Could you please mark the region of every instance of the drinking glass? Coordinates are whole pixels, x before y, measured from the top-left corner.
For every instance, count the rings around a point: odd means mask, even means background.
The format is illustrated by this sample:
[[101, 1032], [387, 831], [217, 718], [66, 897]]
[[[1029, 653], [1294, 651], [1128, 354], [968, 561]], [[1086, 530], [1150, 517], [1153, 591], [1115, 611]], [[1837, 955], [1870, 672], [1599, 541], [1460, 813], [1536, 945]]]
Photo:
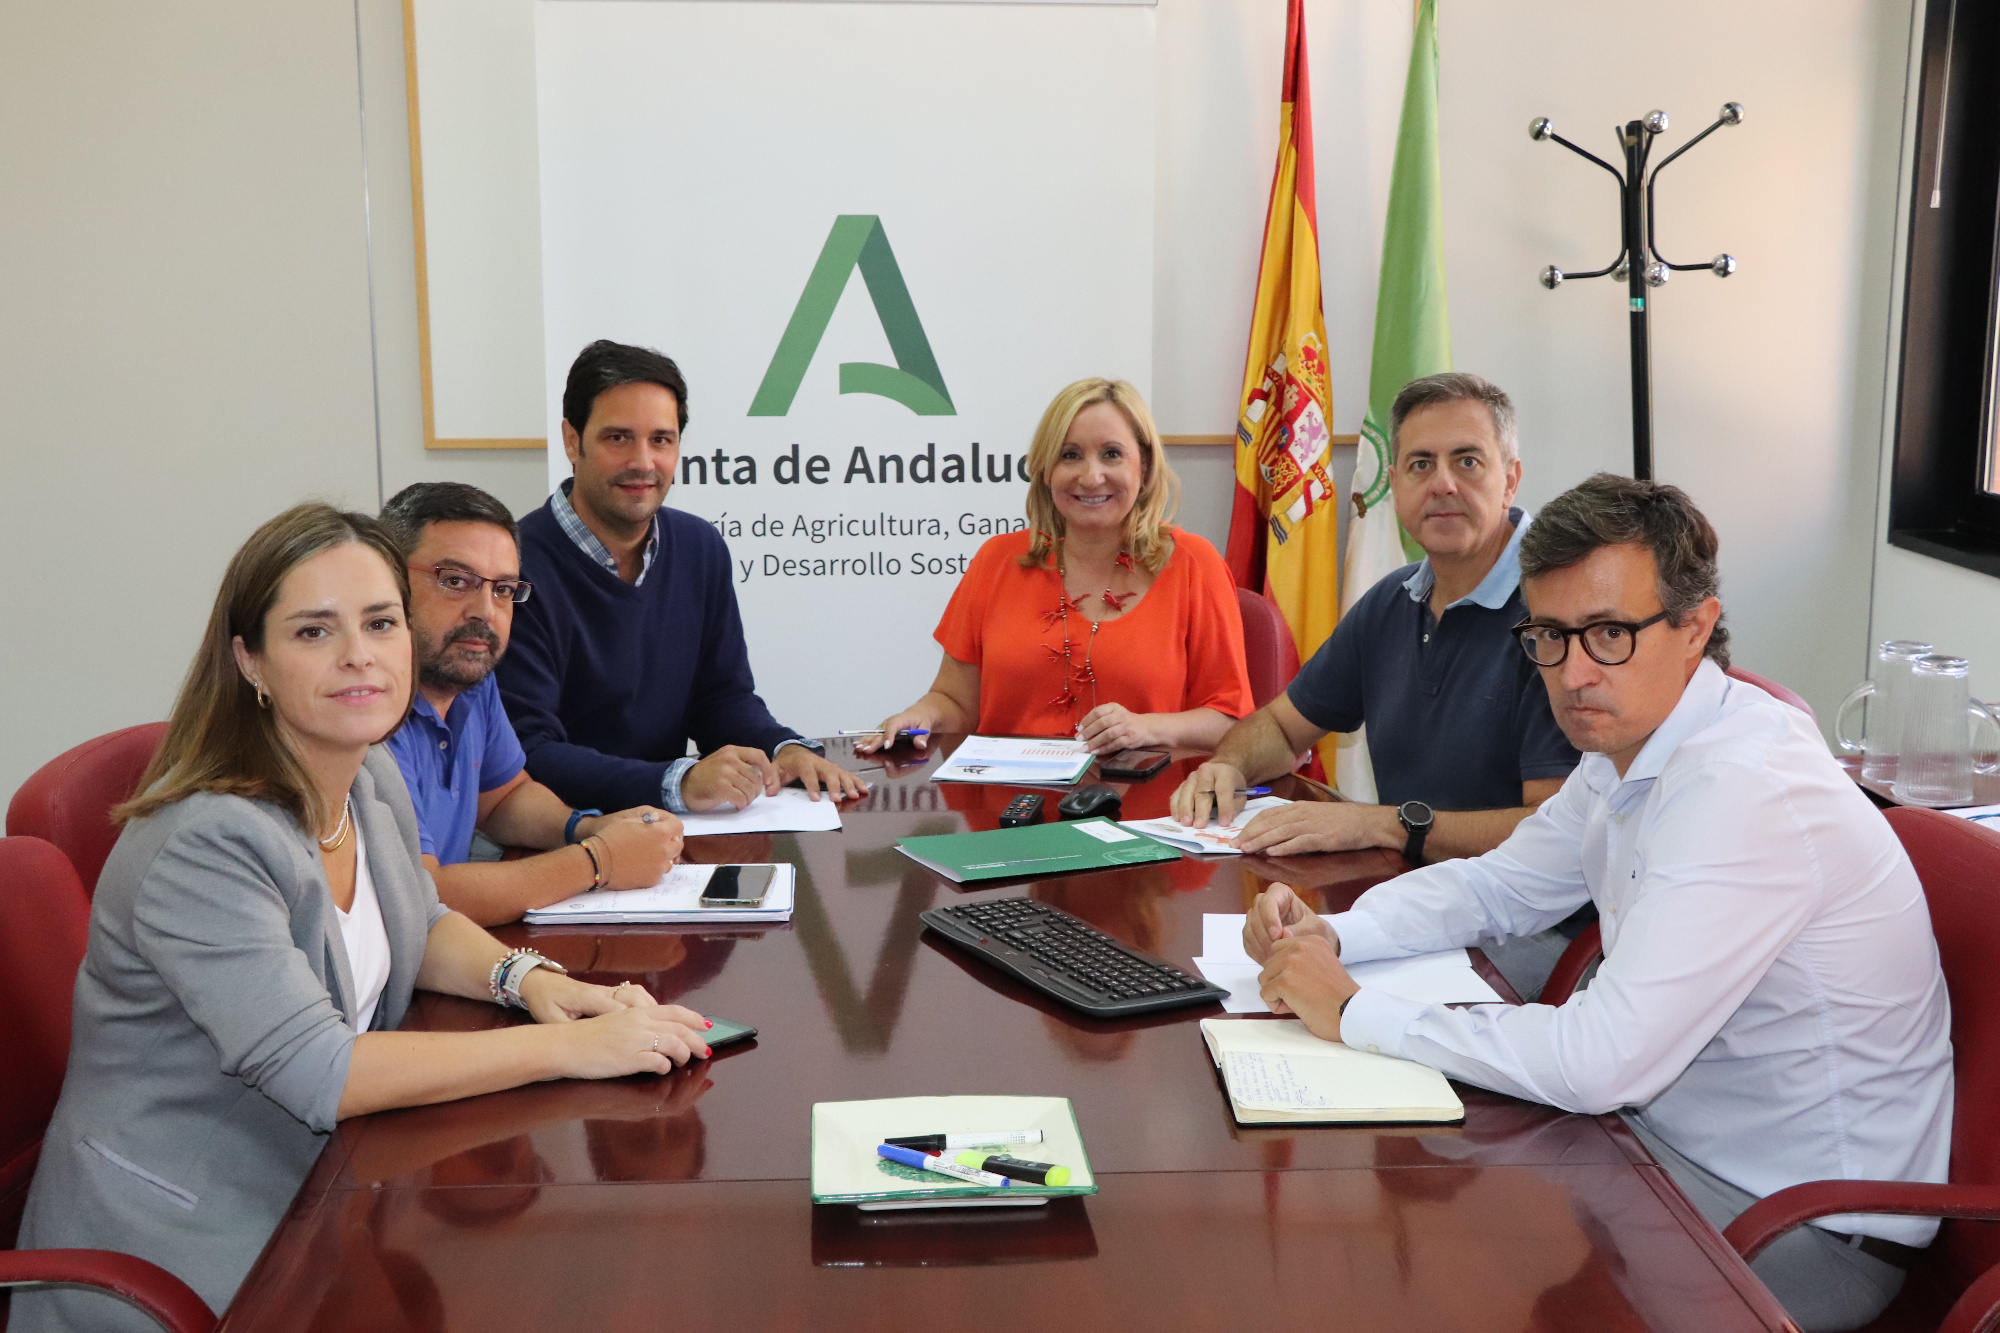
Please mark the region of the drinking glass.
[[[1934, 652], [1932, 644], [1908, 640], [1892, 640], [1879, 643], [1872, 680], [1863, 683], [1844, 700], [1837, 712], [1834, 725], [1835, 738], [1842, 752], [1863, 754], [1862, 778], [1884, 780], [1893, 777], [1903, 733], [1905, 702], [1914, 660]], [[1849, 739], [1844, 726], [1850, 710], [1867, 701], [1863, 739]]]
[[2000, 771], [2000, 761], [1974, 762], [1970, 735], [1981, 720], [1989, 725], [2000, 742], [2000, 719], [1984, 704], [1969, 697], [1969, 663], [1963, 658], [1933, 654], [1916, 658], [1911, 668], [1896, 779], [1891, 787], [1894, 798], [1904, 804], [1937, 807], [1964, 806], [1974, 802], [1974, 775]]

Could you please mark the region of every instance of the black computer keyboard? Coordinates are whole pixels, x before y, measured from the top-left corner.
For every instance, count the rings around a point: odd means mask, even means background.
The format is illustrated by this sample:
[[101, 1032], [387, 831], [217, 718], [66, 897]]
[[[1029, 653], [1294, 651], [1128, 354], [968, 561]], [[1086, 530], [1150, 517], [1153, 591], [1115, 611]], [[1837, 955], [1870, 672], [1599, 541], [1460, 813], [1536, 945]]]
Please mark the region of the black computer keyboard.
[[1013, 898], [932, 908], [921, 915], [924, 924], [1054, 999], [1096, 1017], [1112, 1018], [1223, 999], [1228, 992], [1165, 962], [1125, 946], [1075, 916], [1028, 898]]

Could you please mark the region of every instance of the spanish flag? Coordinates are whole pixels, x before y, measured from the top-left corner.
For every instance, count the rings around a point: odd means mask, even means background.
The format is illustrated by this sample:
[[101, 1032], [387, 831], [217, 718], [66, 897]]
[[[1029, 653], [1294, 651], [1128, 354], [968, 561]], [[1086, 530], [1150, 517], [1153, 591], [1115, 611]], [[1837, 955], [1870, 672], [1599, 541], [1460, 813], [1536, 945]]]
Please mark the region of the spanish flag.
[[1238, 419], [1236, 457], [1237, 484], [1228, 545], [1228, 563], [1239, 586], [1268, 595], [1284, 615], [1303, 661], [1331, 634], [1340, 611], [1337, 533], [1338, 505], [1330, 470], [1330, 389], [1317, 240], [1312, 137], [1303, 0], [1290, 0], [1285, 45], [1278, 157], [1269, 204]]

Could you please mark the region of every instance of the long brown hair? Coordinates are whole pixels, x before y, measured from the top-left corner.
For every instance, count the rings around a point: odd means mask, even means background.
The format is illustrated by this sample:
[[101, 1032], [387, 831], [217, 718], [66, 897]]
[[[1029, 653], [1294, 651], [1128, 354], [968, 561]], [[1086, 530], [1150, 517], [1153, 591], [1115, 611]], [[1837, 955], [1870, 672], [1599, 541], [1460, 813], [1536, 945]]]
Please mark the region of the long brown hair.
[[268, 801], [285, 809], [309, 829], [323, 828], [328, 813], [298, 760], [278, 732], [274, 711], [258, 705], [256, 691], [237, 668], [232, 642], [239, 635], [252, 652], [264, 651], [266, 618], [276, 602], [284, 579], [301, 563], [332, 548], [356, 542], [380, 554], [396, 580], [407, 622], [410, 596], [408, 573], [396, 544], [376, 519], [317, 502], [295, 506], [260, 526], [230, 560], [207, 625], [172, 712], [165, 737], [139, 783], [136, 796], [111, 812], [118, 823], [142, 818], [200, 791], [230, 794]]
[[1165, 530], [1177, 508], [1181, 484], [1164, 457], [1151, 413], [1135, 387], [1127, 381], [1092, 378], [1074, 382], [1058, 393], [1040, 420], [1023, 466], [1030, 483], [1026, 506], [1031, 535], [1030, 549], [1019, 559], [1022, 566], [1032, 568], [1042, 564], [1065, 535], [1065, 524], [1053, 501], [1049, 478], [1074, 419], [1088, 407], [1107, 403], [1115, 407], [1132, 427], [1142, 463], [1142, 483], [1126, 521], [1125, 546], [1139, 567], [1156, 576], [1171, 558], [1170, 540]]

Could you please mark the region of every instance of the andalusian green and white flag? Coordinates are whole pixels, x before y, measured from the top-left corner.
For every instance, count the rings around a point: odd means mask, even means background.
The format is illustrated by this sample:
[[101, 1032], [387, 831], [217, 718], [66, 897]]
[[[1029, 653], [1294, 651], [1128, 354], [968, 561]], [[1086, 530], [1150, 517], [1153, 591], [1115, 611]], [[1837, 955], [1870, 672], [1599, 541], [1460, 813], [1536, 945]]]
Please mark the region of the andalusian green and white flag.
[[[1451, 369], [1438, 146], [1437, 55], [1434, 0], [1420, 0], [1387, 205], [1368, 396], [1352, 490], [1356, 508], [1346, 545], [1342, 603], [1343, 613], [1387, 574], [1423, 554], [1401, 531], [1390, 496], [1389, 419], [1394, 397], [1409, 380]], [[1375, 802], [1377, 795], [1363, 729], [1341, 737], [1335, 776], [1340, 792], [1357, 801]]]

